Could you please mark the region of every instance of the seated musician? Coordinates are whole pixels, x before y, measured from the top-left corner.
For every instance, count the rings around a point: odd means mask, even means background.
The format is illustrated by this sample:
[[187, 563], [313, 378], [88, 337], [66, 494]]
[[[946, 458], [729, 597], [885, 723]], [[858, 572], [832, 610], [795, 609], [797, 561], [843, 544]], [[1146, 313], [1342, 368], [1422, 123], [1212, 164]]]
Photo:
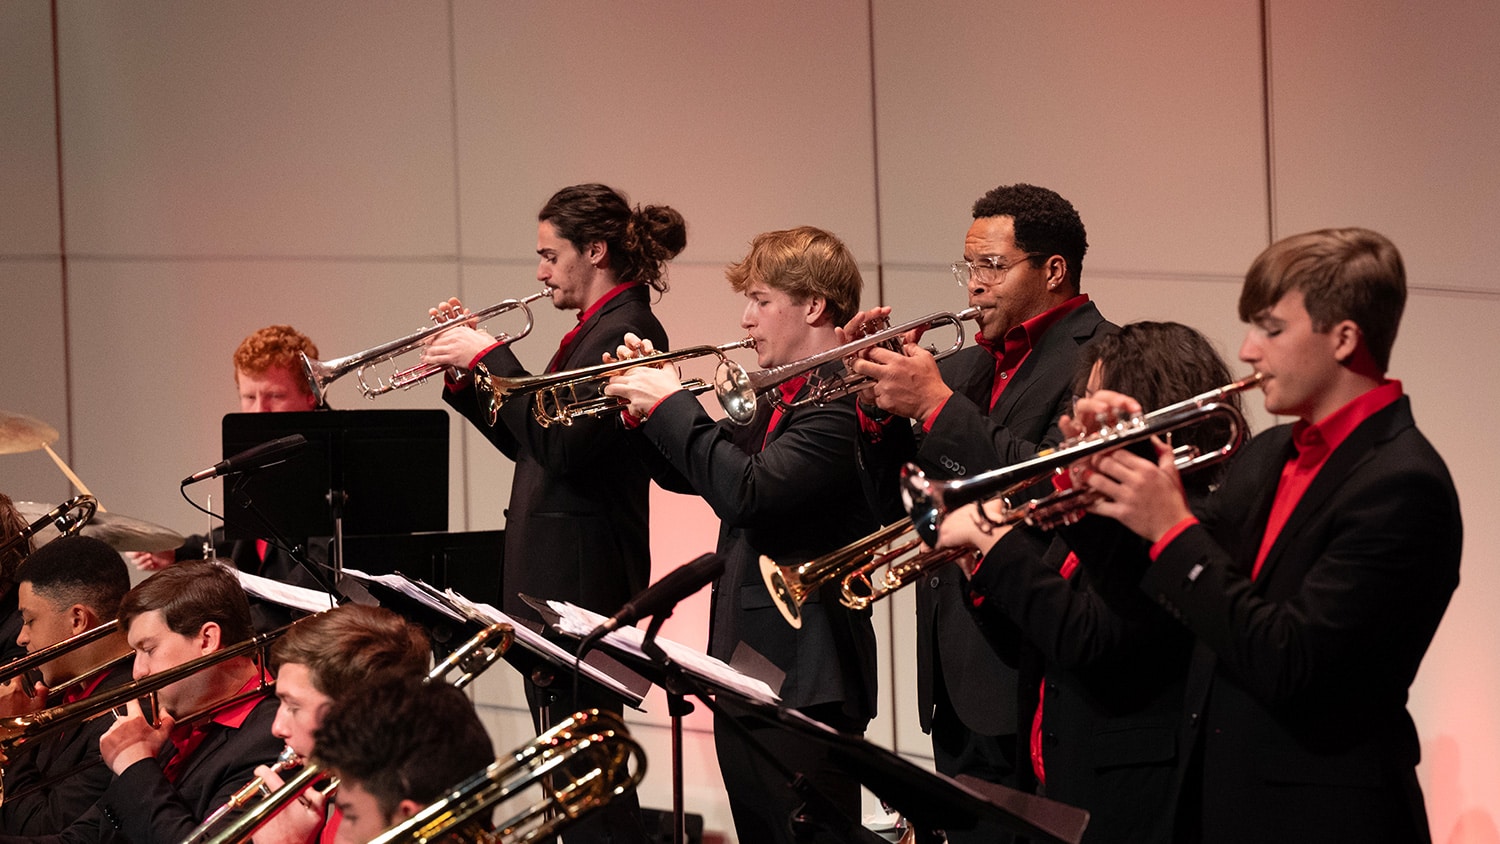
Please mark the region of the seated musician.
[[[466, 694], [444, 683], [386, 682], [333, 703], [315, 737], [315, 759], [340, 779], [335, 801], [343, 817], [335, 840], [341, 844], [362, 844], [422, 809], [456, 784], [488, 766], [495, 758], [491, 742]], [[528, 790], [521, 799], [532, 801], [535, 796]]]
[[[314, 736], [330, 708], [347, 695], [362, 700], [358, 689], [376, 682], [393, 679], [416, 683], [426, 673], [430, 659], [430, 646], [424, 633], [394, 612], [378, 607], [351, 604], [299, 620], [272, 648], [270, 663], [277, 676], [276, 693], [280, 703], [271, 731], [303, 760], [314, 753]], [[312, 840], [332, 841], [341, 822], [336, 801], [325, 805], [325, 794], [311, 787], [296, 801], [289, 804], [253, 835], [256, 844], [297, 844]], [[272, 791], [280, 788], [284, 777], [264, 765], [254, 771]], [[335, 806], [330, 815], [326, 805]]]
[[[247, 335], [233, 354], [234, 378], [240, 400], [240, 413], [256, 413], [308, 411], [319, 409], [318, 399], [304, 373], [301, 355], [316, 359], [319, 350], [310, 338], [288, 325], [270, 325]], [[288, 550], [263, 539], [226, 540], [223, 529], [217, 527], [211, 537], [189, 535], [179, 548], [162, 552], [130, 552], [125, 556], [141, 571], [157, 571], [178, 561], [203, 559], [205, 546], [213, 546], [218, 557], [230, 560], [240, 570], [305, 588], [326, 590], [316, 577], [307, 571]], [[293, 613], [278, 604], [251, 598], [252, 619], [257, 632], [268, 632], [291, 622]], [[325, 543], [295, 538], [305, 546], [310, 562], [323, 565], [327, 555]]]
[[[255, 695], [263, 673], [251, 655], [226, 658], [172, 683], [159, 691], [160, 723], [154, 727], [134, 700], [100, 738], [100, 754], [114, 776], [95, 805], [57, 835], [32, 837], [0, 836], [2, 844], [24, 841], [60, 844], [127, 841], [131, 844], [177, 844], [212, 810], [252, 777], [255, 767], [274, 759], [283, 743], [270, 733], [277, 702], [269, 693]], [[135, 655], [134, 672], [139, 680], [252, 638], [248, 601], [233, 572], [218, 564], [192, 561], [162, 570], [130, 590], [122, 601], [119, 617]]]
[[[127, 568], [120, 555], [104, 542], [84, 535], [55, 538], [26, 559], [16, 571], [20, 611], [24, 622], [16, 640], [31, 654], [114, 619], [130, 584]], [[22, 745], [4, 761], [4, 802], [0, 809], [0, 832], [18, 835], [39, 835], [58, 832], [94, 804], [110, 780], [110, 771], [101, 764], [98, 740], [111, 722], [102, 718], [67, 727]], [[17, 676], [0, 688], [5, 715], [25, 714], [87, 698], [94, 692], [130, 681], [129, 647], [123, 633], [115, 633], [67, 652], [40, 666], [41, 680], [33, 688], [30, 676]]]

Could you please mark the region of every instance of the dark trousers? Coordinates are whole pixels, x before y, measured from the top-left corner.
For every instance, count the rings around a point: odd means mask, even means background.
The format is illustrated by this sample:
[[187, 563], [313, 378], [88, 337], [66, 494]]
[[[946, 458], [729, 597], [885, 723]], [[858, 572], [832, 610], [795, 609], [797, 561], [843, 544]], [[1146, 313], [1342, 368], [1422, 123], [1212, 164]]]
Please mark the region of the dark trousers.
[[[962, 723], [955, 712], [939, 676], [934, 689], [935, 705], [931, 735], [937, 772], [950, 777], [965, 774], [987, 781], [1011, 787], [1018, 787], [1016, 735], [986, 736], [975, 733]], [[949, 844], [1008, 844], [1017, 840], [1014, 835], [993, 824], [982, 823], [972, 830], [946, 830]]]
[[[806, 837], [796, 837], [791, 820], [799, 812], [804, 800], [788, 783], [786, 777], [762, 756], [762, 747], [787, 768], [801, 775], [847, 819], [858, 825], [861, 805], [860, 785], [852, 775], [835, 767], [822, 746], [785, 729], [755, 718], [715, 715], [715, 748], [739, 840], [746, 843], [841, 842], [847, 839], [803, 827]], [[844, 716], [841, 702], [802, 708], [800, 712], [842, 732], [862, 734], [867, 722], [856, 720]]]

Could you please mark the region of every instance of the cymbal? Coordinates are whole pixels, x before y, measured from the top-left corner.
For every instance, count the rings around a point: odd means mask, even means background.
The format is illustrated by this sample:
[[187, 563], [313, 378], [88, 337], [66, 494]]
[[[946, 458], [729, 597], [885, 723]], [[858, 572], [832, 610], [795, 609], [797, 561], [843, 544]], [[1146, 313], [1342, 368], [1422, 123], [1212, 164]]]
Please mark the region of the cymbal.
[[59, 433], [56, 429], [37, 419], [31, 417], [0, 411], [0, 454], [19, 453], [37, 450], [58, 440]]
[[[101, 540], [118, 551], [134, 551], [155, 552], [176, 549], [183, 544], [184, 536], [167, 528], [112, 512], [99, 511], [83, 528], [80, 534]], [[18, 501], [14, 504], [28, 522], [34, 521], [50, 511], [53, 506], [36, 502]], [[35, 533], [34, 540], [38, 547], [56, 538], [59, 534], [54, 526], [49, 525]]]

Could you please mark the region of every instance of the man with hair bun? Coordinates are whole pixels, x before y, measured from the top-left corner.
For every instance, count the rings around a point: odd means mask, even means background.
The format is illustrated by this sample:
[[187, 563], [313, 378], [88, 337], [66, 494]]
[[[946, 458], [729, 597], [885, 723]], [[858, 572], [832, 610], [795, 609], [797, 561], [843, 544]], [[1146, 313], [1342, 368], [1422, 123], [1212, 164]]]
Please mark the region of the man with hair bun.
[[[503, 610], [514, 617], [540, 623], [540, 617], [518, 595], [564, 600], [609, 615], [648, 584], [651, 570], [649, 539], [649, 475], [613, 418], [583, 418], [570, 425], [541, 426], [533, 419], [530, 401], [511, 401], [501, 408], [497, 424], [490, 426], [478, 400], [471, 372], [482, 363], [493, 376], [515, 377], [529, 374], [509, 345], [461, 321], [468, 312], [459, 300], [449, 298], [430, 311], [433, 318], [455, 321], [455, 326], [429, 340], [422, 362], [442, 364], [463, 375], [447, 382], [443, 399], [516, 464], [505, 525]], [[665, 264], [686, 246], [686, 225], [680, 213], [665, 205], [631, 206], [618, 191], [600, 183], [565, 187], [549, 199], [538, 214], [536, 278], [550, 290], [553, 308], [577, 311], [578, 325], [564, 336], [544, 371], [559, 372], [597, 364], [630, 333], [649, 338], [659, 348], [666, 348], [667, 334], [651, 310], [650, 295], [666, 291]], [[637, 804], [633, 794], [612, 802], [606, 811], [570, 831], [569, 841], [644, 841], [638, 818], [621, 818]], [[567, 710], [594, 707], [620, 711], [619, 701], [582, 689], [576, 701], [570, 695], [562, 702]], [[525, 689], [537, 725], [543, 700], [529, 679]], [[614, 831], [612, 840], [598, 832], [601, 825]]]

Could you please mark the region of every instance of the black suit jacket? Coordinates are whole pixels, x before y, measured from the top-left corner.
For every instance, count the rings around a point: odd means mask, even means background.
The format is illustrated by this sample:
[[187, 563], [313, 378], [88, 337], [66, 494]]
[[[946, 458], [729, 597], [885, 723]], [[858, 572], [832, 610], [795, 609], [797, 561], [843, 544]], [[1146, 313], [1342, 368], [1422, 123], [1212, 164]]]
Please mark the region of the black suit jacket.
[[[5, 799], [0, 809], [0, 830], [6, 834], [32, 836], [58, 833], [86, 812], [100, 798], [113, 775], [102, 762], [98, 745], [99, 737], [112, 725], [112, 719], [101, 717], [47, 735], [25, 746], [7, 762], [4, 769]], [[100, 682], [97, 691], [109, 689], [132, 680], [132, 666], [127, 662], [110, 671]]]
[[[971, 582], [974, 615], [981, 628], [1005, 647], [1017, 626], [1026, 641], [1022, 667], [1023, 695], [1035, 695], [1035, 680], [1046, 675], [1041, 738], [1046, 776], [1045, 796], [1090, 811], [1086, 842], [1170, 842], [1173, 828], [1170, 805], [1178, 759], [1177, 733], [1191, 636], [1139, 590], [1138, 581], [1147, 559], [1145, 542], [1112, 521], [1091, 517], [1067, 534], [1089, 554], [1112, 554], [1112, 565], [1092, 572], [1079, 567], [1068, 580], [1059, 572], [1072, 548], [1064, 538], [1021, 526], [1006, 534], [988, 553]], [[1035, 696], [1021, 700], [1022, 726], [1029, 726], [1034, 715]], [[1038, 666], [1024, 658], [1034, 654], [1041, 659]], [[1023, 749], [1031, 736], [1024, 732]]]
[[269, 733], [279, 703], [273, 694], [263, 697], [238, 729], [211, 723], [206, 737], [180, 771], [175, 783], [167, 781], [161, 770], [176, 750], [168, 742], [154, 759], [141, 760], [113, 778], [96, 804], [58, 834], [35, 837], [0, 836], [0, 844], [83, 844], [128, 842], [132, 844], [178, 844], [214, 809], [225, 803], [234, 792], [251, 780], [256, 765], [271, 764], [285, 743]]
[[[1049, 328], [1015, 374], [992, 411], [987, 409], [994, 379], [995, 359], [984, 347], [969, 347], [940, 362], [944, 380], [954, 391], [916, 451], [916, 462], [937, 477], [963, 477], [1017, 463], [1062, 439], [1056, 424], [1059, 415], [1070, 410], [1075, 376], [1085, 347], [1117, 329], [1088, 301]], [[992, 736], [1016, 734], [1023, 706], [1018, 700], [1018, 642], [1013, 639], [998, 652], [977, 628], [968, 608], [963, 575], [956, 566], [943, 566], [923, 578], [917, 589], [918, 712], [923, 730], [931, 730], [935, 683], [942, 682], [959, 718], [972, 732]]]
[[791, 628], [776, 608], [760, 574], [759, 559], [764, 554], [780, 565], [799, 564], [870, 533], [876, 526], [859, 460], [858, 424], [852, 399], [789, 410], [782, 415], [763, 449], [771, 408], [762, 402], [752, 423], [743, 427], [711, 420], [694, 397], [683, 391], [666, 398], [639, 429], [642, 451], [651, 460], [654, 477], [667, 490], [701, 495], [722, 520], [717, 550], [726, 560], [725, 574], [714, 584], [709, 655], [745, 668], [739, 649], [748, 647], [786, 674], [778, 690], [786, 707], [798, 708], [840, 701], [851, 720], [867, 720], [875, 714], [875, 641], [869, 611], [857, 612], [840, 605], [831, 589], [804, 604], [801, 630]]
[[[532, 417], [532, 402], [518, 398], [503, 405], [496, 426], [488, 426], [473, 386], [445, 393], [445, 399], [516, 465], [506, 517], [503, 610], [516, 616], [539, 621], [538, 613], [516, 597], [522, 593], [540, 598], [565, 600], [608, 615], [648, 584], [650, 574], [648, 474], [618, 425], [617, 414], [577, 420], [572, 426], [541, 427]], [[580, 328], [558, 369], [575, 369], [600, 363], [603, 352], [614, 352], [628, 331], [651, 340], [657, 349], [667, 349], [666, 333], [650, 310], [648, 286], [638, 285], [621, 292]], [[528, 374], [507, 346], [489, 352], [482, 361], [493, 375], [518, 376]]]
[[1405, 842], [1430, 840], [1415, 768], [1421, 747], [1406, 705], [1408, 689], [1457, 583], [1463, 533], [1457, 496], [1444, 462], [1414, 425], [1408, 398], [1403, 398], [1367, 419], [1334, 451], [1281, 530], [1257, 578], [1249, 579], [1282, 468], [1291, 453], [1291, 426], [1274, 428], [1247, 444], [1201, 519], [1166, 547], [1141, 581], [1144, 589], [1197, 636], [1188, 676], [1182, 741], [1197, 752], [1185, 754], [1180, 812], [1191, 835], [1213, 842], [1292, 841]]

